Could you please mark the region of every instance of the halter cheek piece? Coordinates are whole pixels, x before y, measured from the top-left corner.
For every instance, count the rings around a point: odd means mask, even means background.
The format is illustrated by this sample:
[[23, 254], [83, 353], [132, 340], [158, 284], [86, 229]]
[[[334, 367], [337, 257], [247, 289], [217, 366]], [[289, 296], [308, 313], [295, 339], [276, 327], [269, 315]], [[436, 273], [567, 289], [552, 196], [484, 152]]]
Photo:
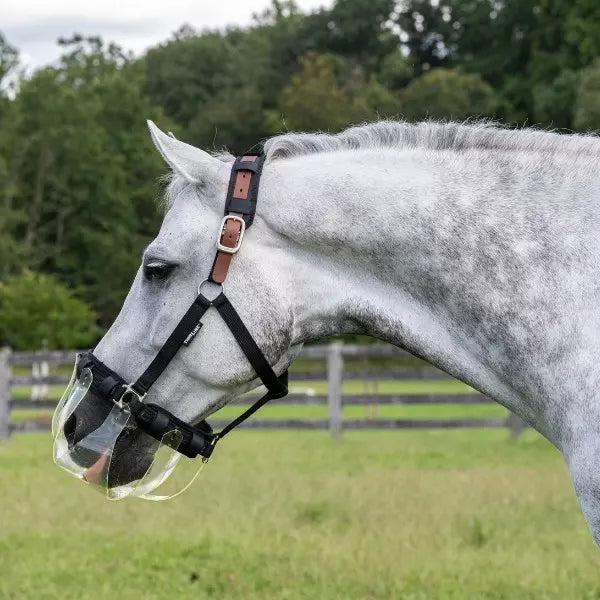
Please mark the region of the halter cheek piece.
[[[160, 442], [165, 434], [176, 429], [182, 434], [182, 440], [175, 450], [191, 458], [201, 455], [205, 460], [210, 456], [217, 441], [255, 412], [269, 400], [284, 397], [288, 392], [288, 375], [286, 370], [280, 377], [276, 375], [236, 311], [222, 291], [214, 300], [208, 300], [198, 289], [197, 297], [144, 372], [134, 383], [129, 383], [99, 360], [89, 351], [81, 355], [77, 364], [78, 373], [87, 368], [92, 371], [93, 381], [90, 389], [98, 397], [122, 406], [126, 404], [135, 418], [137, 426]], [[242, 350], [269, 392], [216, 434], [205, 420], [196, 425], [189, 425], [158, 405], [143, 402], [148, 391], [181, 348], [190, 344], [202, 326], [201, 318], [211, 308], [215, 308], [224, 320]], [[258, 187], [264, 159], [264, 155], [246, 155], [236, 159], [233, 165], [226, 199], [225, 210], [217, 243], [217, 251], [208, 280], [221, 286], [225, 281], [232, 258], [239, 251], [246, 229], [252, 225], [257, 203]]]

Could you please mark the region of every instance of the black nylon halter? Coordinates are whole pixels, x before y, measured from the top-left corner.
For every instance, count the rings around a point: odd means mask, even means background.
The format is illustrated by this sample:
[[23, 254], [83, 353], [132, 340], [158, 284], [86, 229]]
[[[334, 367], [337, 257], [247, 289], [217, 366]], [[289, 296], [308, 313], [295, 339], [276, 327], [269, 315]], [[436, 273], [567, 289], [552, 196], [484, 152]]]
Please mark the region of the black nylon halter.
[[[177, 429], [182, 433], [183, 439], [176, 449], [190, 458], [200, 455], [208, 459], [217, 441], [255, 412], [269, 400], [284, 397], [288, 392], [288, 375], [286, 370], [281, 376], [277, 376], [235, 309], [222, 291], [215, 299], [209, 300], [200, 292], [161, 348], [142, 374], [134, 383], [128, 384], [124, 379], [94, 356], [91, 350], [78, 359], [78, 373], [88, 367], [93, 373], [92, 391], [97, 395], [118, 404], [127, 404], [135, 418], [138, 427], [159, 441], [170, 431]], [[268, 392], [218, 433], [214, 433], [205, 420], [194, 426], [185, 423], [160, 406], [143, 402], [147, 392], [164, 371], [182, 346], [190, 344], [202, 326], [201, 319], [211, 307], [216, 309], [223, 319]], [[259, 154], [252, 165], [237, 159], [233, 165], [225, 206], [225, 216], [233, 211], [242, 215], [247, 228], [251, 226], [257, 206], [258, 187], [264, 156]], [[254, 174], [244, 202], [234, 196], [234, 182], [239, 171], [248, 171]]]

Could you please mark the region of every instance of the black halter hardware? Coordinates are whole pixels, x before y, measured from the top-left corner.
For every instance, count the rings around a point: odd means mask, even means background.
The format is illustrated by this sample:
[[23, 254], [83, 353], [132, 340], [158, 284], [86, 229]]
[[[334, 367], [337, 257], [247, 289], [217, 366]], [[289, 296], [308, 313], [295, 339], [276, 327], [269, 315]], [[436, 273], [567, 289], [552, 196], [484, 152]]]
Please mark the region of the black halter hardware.
[[[93, 374], [91, 391], [97, 396], [120, 405], [126, 404], [134, 416], [138, 427], [160, 442], [166, 433], [177, 429], [182, 435], [182, 440], [175, 450], [191, 458], [199, 455], [207, 459], [211, 454], [217, 441], [255, 412], [269, 400], [284, 397], [288, 392], [288, 375], [286, 370], [280, 377], [276, 375], [231, 303], [223, 292], [211, 301], [199, 292], [197, 297], [141, 376], [133, 383], [128, 384], [122, 377], [105, 365], [89, 351], [80, 356], [77, 366], [78, 374], [87, 367]], [[202, 318], [209, 308], [215, 308], [223, 319], [268, 392], [221, 431], [216, 434], [205, 420], [196, 425], [189, 425], [158, 405], [143, 402], [147, 392], [167, 367], [182, 346], [190, 344], [202, 326]], [[249, 155], [238, 158], [233, 164], [225, 208], [225, 215], [217, 246], [218, 250], [210, 277], [211, 281], [221, 283], [226, 275], [231, 257], [238, 251], [245, 229], [251, 226], [256, 209], [259, 179], [264, 159], [264, 155]], [[225, 238], [226, 234], [231, 238], [231, 223], [236, 236], [230, 244]]]

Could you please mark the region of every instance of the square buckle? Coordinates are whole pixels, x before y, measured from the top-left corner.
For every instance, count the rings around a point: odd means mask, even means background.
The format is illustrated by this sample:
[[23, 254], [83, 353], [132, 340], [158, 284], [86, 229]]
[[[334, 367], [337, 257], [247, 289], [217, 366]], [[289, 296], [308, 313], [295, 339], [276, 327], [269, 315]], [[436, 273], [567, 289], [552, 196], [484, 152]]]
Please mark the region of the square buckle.
[[[221, 225], [220, 234], [216, 246], [218, 250], [233, 255], [239, 251], [243, 238], [245, 232], [246, 224], [243, 218], [235, 215], [225, 215], [222, 220]], [[234, 247], [225, 246], [221, 242], [228, 220], [231, 220], [240, 223], [240, 229], [237, 241]]]
[[120, 397], [118, 401], [113, 400], [113, 403], [121, 409], [123, 409], [125, 404], [129, 404], [131, 400], [124, 400], [124, 397], [128, 394], [136, 398], [139, 402], [143, 402], [148, 393], [141, 395], [133, 388], [133, 382], [128, 384], [123, 384], [121, 386], [124, 390]]

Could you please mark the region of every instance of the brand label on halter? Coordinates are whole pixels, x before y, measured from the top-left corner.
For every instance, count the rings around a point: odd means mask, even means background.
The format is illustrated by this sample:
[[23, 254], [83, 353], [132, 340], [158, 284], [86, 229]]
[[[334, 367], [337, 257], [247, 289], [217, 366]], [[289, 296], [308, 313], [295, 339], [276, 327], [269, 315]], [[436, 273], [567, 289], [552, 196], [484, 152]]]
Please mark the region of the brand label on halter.
[[202, 322], [199, 322], [194, 328], [188, 335], [183, 342], [183, 346], [187, 346], [192, 342], [194, 338], [202, 327]]

